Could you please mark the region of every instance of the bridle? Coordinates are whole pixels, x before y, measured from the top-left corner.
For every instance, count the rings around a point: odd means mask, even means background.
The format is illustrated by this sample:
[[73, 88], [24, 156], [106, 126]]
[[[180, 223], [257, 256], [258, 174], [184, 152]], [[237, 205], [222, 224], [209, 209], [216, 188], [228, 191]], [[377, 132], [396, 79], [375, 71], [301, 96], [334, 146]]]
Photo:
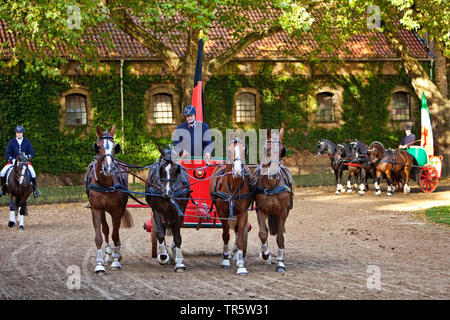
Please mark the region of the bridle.
[[[271, 140], [266, 140], [266, 141], [263, 148], [264, 152], [263, 154], [264, 158], [268, 161], [266, 164], [268, 168], [273, 163], [279, 164], [278, 165], [278, 169], [282, 168], [281, 167], [281, 161], [280, 156], [276, 159], [268, 159], [267, 157], [268, 143], [273, 144], [271, 143], [275, 143], [274, 151], [277, 155], [281, 153], [280, 149], [280, 145], [282, 145], [282, 141], [279, 139], [269, 139]], [[281, 170], [277, 170], [277, 172], [275, 175], [271, 175], [272, 178], [279, 176]], [[269, 177], [269, 170], [267, 170], [267, 174]]]
[[[102, 140], [104, 140], [103, 148], [106, 150], [114, 150], [118, 145], [119, 147], [119, 152], [120, 150], [120, 145], [114, 143], [114, 138], [106, 131], [105, 135], [98, 138], [97, 142], [94, 144], [94, 148], [97, 154], [97, 158], [100, 162], [102, 166], [102, 168], [101, 172], [105, 174], [105, 166], [103, 162], [106, 157], [110, 157], [111, 159], [111, 174], [115, 173], [114, 172], [115, 164], [116, 160], [115, 158], [115, 154], [113, 155], [110, 153], [105, 153], [105, 155], [101, 156], [99, 150], [98, 142]], [[113, 144], [113, 148], [109, 148], [109, 143]]]

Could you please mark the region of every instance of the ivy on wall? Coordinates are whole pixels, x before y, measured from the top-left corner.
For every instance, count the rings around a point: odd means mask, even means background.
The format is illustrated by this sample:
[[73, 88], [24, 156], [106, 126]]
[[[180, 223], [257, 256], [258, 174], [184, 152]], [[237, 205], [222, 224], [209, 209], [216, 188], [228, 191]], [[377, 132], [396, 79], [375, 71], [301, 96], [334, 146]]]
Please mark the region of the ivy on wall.
[[[121, 160], [138, 165], [151, 164], [159, 155], [157, 144], [167, 145], [170, 141], [170, 135], [157, 139], [147, 128], [148, 107], [145, 103], [144, 96], [152, 83], [159, 83], [173, 80], [159, 76], [135, 76], [128, 72], [129, 65], [125, 62], [124, 79], [124, 133], [121, 128], [120, 79], [119, 74], [106, 74], [91, 76], [81, 76], [69, 79], [44, 77], [40, 74], [20, 71], [13, 74], [0, 74], [0, 151], [4, 152], [9, 139], [14, 138], [14, 129], [19, 123], [26, 128], [25, 137], [32, 142], [36, 155], [33, 164], [37, 172], [55, 174], [84, 172], [88, 164], [94, 157], [92, 146], [96, 140], [95, 126], [99, 125], [105, 130], [116, 124], [116, 141], [122, 144], [124, 152], [117, 156]], [[261, 93], [260, 113], [255, 124], [247, 125], [244, 129], [279, 128], [283, 125], [286, 131], [284, 143], [291, 149], [314, 151], [319, 138], [326, 138], [336, 142], [344, 142], [356, 138], [369, 143], [376, 140], [388, 146], [396, 147], [403, 133], [396, 122], [390, 120], [388, 108], [395, 85], [402, 85], [412, 89], [409, 78], [402, 72], [393, 76], [379, 76], [369, 72], [365, 77], [351, 76], [273, 77], [271, 64], [261, 64], [259, 76], [247, 76], [237, 75], [212, 77], [205, 86], [205, 119], [211, 128], [219, 128], [224, 135], [227, 128], [233, 128], [233, 118], [234, 96], [238, 89], [245, 87], [256, 89]], [[59, 97], [71, 87], [71, 81], [88, 88], [93, 110], [93, 125], [90, 132], [82, 134], [83, 128], [59, 132]], [[316, 89], [324, 85], [343, 88], [343, 126], [327, 129], [311, 121], [311, 99]], [[420, 133], [420, 121], [416, 121], [413, 133]], [[420, 110], [416, 110], [416, 119], [420, 119]]]

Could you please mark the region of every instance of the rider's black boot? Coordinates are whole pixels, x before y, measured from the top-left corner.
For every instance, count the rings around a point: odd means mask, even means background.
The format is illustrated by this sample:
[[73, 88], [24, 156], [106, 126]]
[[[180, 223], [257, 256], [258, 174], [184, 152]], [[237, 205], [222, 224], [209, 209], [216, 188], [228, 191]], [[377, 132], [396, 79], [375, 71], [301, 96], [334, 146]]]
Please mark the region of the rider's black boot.
[[5, 177], [1, 177], [1, 181], [2, 191], [0, 193], [0, 198], [2, 195], [6, 195], [7, 193], [6, 177], [5, 175]]
[[41, 193], [37, 188], [36, 178], [31, 178], [33, 189], [33, 193], [35, 198], [39, 197], [41, 194]]

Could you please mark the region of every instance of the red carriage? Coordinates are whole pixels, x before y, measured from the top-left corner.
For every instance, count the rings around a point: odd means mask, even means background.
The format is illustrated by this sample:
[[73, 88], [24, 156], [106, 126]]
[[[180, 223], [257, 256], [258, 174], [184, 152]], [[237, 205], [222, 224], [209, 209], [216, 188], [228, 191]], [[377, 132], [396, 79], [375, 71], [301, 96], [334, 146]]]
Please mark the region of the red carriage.
[[[192, 191], [191, 195], [192, 199], [188, 204], [184, 214], [183, 228], [197, 228], [197, 230], [201, 228], [222, 228], [222, 224], [212, 203], [209, 192], [209, 187], [211, 176], [216, 166], [222, 164], [225, 160], [214, 158], [209, 161], [209, 165], [203, 160], [194, 158], [192, 159], [183, 159], [178, 162], [187, 169]], [[153, 214], [150, 208], [150, 219], [144, 223], [144, 230], [151, 233], [151, 247], [152, 257], [157, 257], [157, 238], [151, 227], [154, 225]], [[128, 204], [127, 207], [142, 208], [149, 208], [149, 205], [141, 204]], [[245, 247], [247, 244], [247, 235], [251, 228], [250, 222], [245, 233]]]

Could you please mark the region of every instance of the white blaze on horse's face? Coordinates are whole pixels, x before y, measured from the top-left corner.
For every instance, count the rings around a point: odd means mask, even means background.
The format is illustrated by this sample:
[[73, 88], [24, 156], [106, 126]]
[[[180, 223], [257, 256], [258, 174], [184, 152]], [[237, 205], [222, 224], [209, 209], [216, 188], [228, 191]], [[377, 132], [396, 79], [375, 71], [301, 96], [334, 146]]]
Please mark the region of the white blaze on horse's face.
[[240, 158], [240, 151], [238, 143], [236, 143], [234, 147], [235, 156], [233, 170], [233, 176], [236, 177], [241, 177], [242, 175], [242, 162]]
[[114, 144], [110, 141], [107, 139], [106, 138], [104, 142], [105, 154], [105, 158], [107, 163], [106, 165], [105, 172], [108, 176], [109, 175], [112, 173], [112, 167], [113, 163], [112, 158], [112, 153]]
[[19, 180], [19, 184], [22, 185], [24, 181], [25, 174], [27, 169], [27, 166], [25, 165], [24, 164], [21, 170], [20, 167], [21, 162], [19, 161], [17, 161], [17, 166], [21, 172]]
[[169, 162], [165, 168], [165, 171], [166, 175], [165, 179], [167, 179], [165, 183], [164, 190], [164, 195], [166, 196], [170, 195], [171, 188], [170, 187], [170, 173], [171, 165]]

